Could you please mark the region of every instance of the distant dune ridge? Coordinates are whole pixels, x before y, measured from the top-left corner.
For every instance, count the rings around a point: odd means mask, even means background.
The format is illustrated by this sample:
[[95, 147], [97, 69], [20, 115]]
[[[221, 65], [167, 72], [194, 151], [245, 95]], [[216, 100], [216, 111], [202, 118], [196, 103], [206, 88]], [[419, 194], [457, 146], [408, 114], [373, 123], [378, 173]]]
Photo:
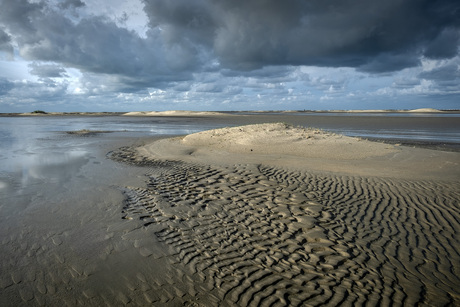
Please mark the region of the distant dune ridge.
[[[7, 113], [11, 115], [22, 116], [97, 116], [106, 116], [111, 115], [116, 116], [120, 115], [125, 116], [174, 116], [180, 117], [206, 116], [215, 116], [230, 115], [231, 113], [218, 112], [212, 111], [197, 111], [175, 110], [170, 110], [168, 111], [144, 111], [122, 112], [52, 112], [38, 111], [22, 113]], [[332, 110], [312, 111], [310, 112], [342, 113], [344, 112], [349, 113], [393, 113], [391, 112], [400, 113], [442, 113], [443, 111], [432, 108], [419, 108], [421, 109], [407, 110], [385, 110], [383, 109], [379, 110], [375, 109], [363, 110]], [[270, 111], [260, 111], [254, 110], [253, 113], [268, 113], [272, 112], [291, 113], [301, 112], [298, 110]]]
[[[242, 126], [212, 130], [177, 138], [160, 140], [137, 148], [122, 148], [112, 154], [112, 159], [146, 167], [149, 180], [145, 187], [125, 187], [126, 203], [123, 213], [125, 219], [141, 219], [147, 229], [152, 229], [159, 240], [174, 251], [176, 261], [185, 267], [186, 279], [207, 293], [199, 298], [202, 304], [226, 306], [301, 306], [325, 304], [351, 306], [372, 301], [376, 304], [415, 305], [456, 305], [460, 304], [459, 252], [460, 240], [458, 236], [460, 215], [458, 208], [459, 190], [459, 154], [400, 147], [351, 138], [314, 129], [304, 129], [279, 123]], [[195, 290], [182, 294], [185, 303], [193, 301], [199, 294]], [[167, 300], [167, 295], [159, 292], [160, 300]]]
[[412, 112], [417, 113], [415, 112], [423, 113], [425, 112], [430, 113], [434, 113], [443, 112], [441, 111], [436, 109], [430, 108], [420, 108], [422, 109], [417, 109], [406, 111], [408, 112]]
[[[215, 112], [207, 111], [192, 111], [174, 110], [169, 111], [145, 111], [129, 112], [122, 115], [129, 116], [211, 116], [228, 115], [228, 113]], [[406, 110], [340, 110], [320, 111], [317, 112], [338, 112], [361, 113], [377, 113], [398, 112], [405, 113], [403, 112], [422, 113], [439, 113], [443, 111], [431, 108], [420, 108], [422, 109]], [[299, 111], [294, 110], [287, 110], [281, 112], [286, 113], [295, 113]], [[263, 113], [267, 111], [251, 111], [254, 112], [258, 112]]]
[[129, 112], [122, 115], [129, 116], [203, 116], [218, 115], [222, 115], [224, 114], [219, 112], [201, 111], [188, 111], [176, 110], [173, 110], [169, 111], [149, 111]]
[[329, 111], [332, 112], [340, 112], [359, 113], [387, 113], [392, 112], [401, 113], [405, 113], [409, 112], [414, 113], [442, 113], [443, 111], [432, 108], [418, 108], [420, 109], [406, 110], [390, 110], [380, 109], [356, 110], [341, 110]]

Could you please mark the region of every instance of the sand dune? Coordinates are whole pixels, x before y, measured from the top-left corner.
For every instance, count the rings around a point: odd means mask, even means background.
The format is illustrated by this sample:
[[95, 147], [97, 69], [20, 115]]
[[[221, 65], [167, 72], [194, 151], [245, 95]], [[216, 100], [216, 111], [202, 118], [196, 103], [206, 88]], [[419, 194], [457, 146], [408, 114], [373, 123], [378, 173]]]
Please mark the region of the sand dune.
[[[404, 157], [405, 149], [338, 136], [315, 130], [297, 129], [280, 124], [220, 129], [196, 134], [180, 139], [158, 141], [140, 148], [123, 148], [111, 154], [113, 159], [145, 167], [149, 179], [146, 186], [127, 186], [123, 188], [126, 198], [123, 216], [129, 220], [140, 220], [167, 248], [172, 249], [175, 263], [184, 267], [182, 279], [206, 289], [207, 295], [197, 300], [198, 294], [193, 290], [183, 293], [183, 303], [226, 306], [268, 306], [353, 305], [369, 303], [380, 305], [460, 305], [459, 250], [460, 212], [458, 205], [460, 186], [458, 179], [423, 176], [421, 171], [413, 171], [410, 176], [397, 176], [398, 172], [374, 173]], [[352, 171], [353, 167], [369, 167], [380, 160], [384, 160], [364, 176], [362, 170]], [[458, 154], [450, 155], [452, 172], [458, 174]], [[334, 173], [334, 166], [341, 165], [330, 161], [355, 163]], [[422, 150], [416, 158], [434, 153]], [[365, 152], [353, 159], [353, 150]], [[313, 168], [310, 159], [322, 164]], [[158, 292], [159, 300], [166, 294]], [[320, 172], [323, 165], [327, 171]]]
[[339, 112], [354, 113], [402, 113], [406, 112], [419, 113], [439, 113], [444, 111], [432, 108], [418, 108], [420, 109], [406, 110], [395, 110], [377, 109], [357, 110], [337, 110], [325, 111], [328, 112], [336, 112], [341, 113]]
[[415, 109], [407, 111], [407, 112], [422, 113], [434, 113], [443, 112], [441, 111], [436, 109], [430, 108], [422, 108], [418, 109]]
[[219, 112], [201, 111], [188, 111], [176, 110], [173, 110], [169, 111], [147, 111], [129, 112], [122, 115], [127, 116], [208, 116], [223, 115], [225, 114]]

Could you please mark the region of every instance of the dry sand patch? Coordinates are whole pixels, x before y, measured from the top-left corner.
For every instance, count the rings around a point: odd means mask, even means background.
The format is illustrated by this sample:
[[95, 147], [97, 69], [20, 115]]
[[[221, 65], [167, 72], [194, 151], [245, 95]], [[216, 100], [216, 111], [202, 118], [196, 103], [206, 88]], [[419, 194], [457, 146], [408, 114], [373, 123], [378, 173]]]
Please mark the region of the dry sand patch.
[[458, 179], [460, 172], [460, 154], [455, 152], [446, 152], [400, 146], [368, 141], [361, 139], [328, 132], [313, 128], [307, 129], [294, 127], [281, 123], [260, 124], [218, 129], [196, 133], [187, 136], [157, 141], [135, 149], [139, 157], [154, 157], [158, 159], [173, 159], [195, 163], [204, 162], [219, 165], [225, 164], [248, 163], [268, 164], [273, 166], [288, 167], [312, 171], [338, 173], [348, 175], [409, 178], [445, 180], [453, 180]]
[[359, 159], [390, 154], [396, 151], [392, 146], [377, 143], [363, 142], [358, 138], [347, 137], [339, 134], [330, 133], [319, 129], [295, 127], [281, 123], [272, 123], [268, 124], [261, 124], [219, 129], [201, 132], [189, 135], [183, 138], [182, 144], [197, 147], [204, 147], [223, 150], [229, 152], [237, 153], [272, 154], [296, 156], [308, 158], [324, 158], [338, 160]]

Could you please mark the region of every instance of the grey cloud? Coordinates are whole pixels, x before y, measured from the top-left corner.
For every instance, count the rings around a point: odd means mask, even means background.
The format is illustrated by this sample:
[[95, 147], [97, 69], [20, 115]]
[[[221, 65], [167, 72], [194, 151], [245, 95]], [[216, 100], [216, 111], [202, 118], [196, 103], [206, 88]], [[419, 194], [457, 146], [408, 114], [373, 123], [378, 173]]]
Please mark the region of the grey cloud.
[[449, 81], [457, 79], [460, 79], [460, 75], [459, 64], [455, 63], [449, 63], [448, 65], [439, 67], [434, 69], [430, 71], [426, 71], [419, 74], [420, 78], [438, 81]]
[[175, 82], [176, 83], [173, 83], [171, 88], [175, 91], [180, 92], [185, 92], [190, 91], [192, 85], [187, 82], [183, 82], [179, 83]]
[[6, 95], [11, 90], [14, 88], [14, 83], [9, 81], [8, 80], [4, 78], [0, 78], [0, 96]]
[[452, 61], [444, 65], [433, 69], [429, 71], [424, 71], [417, 76], [422, 79], [430, 80], [434, 82], [437, 88], [446, 93], [453, 92], [458, 94], [460, 91], [460, 58], [456, 58], [458, 61]]
[[85, 3], [80, 0], [67, 0], [60, 2], [58, 5], [59, 8], [66, 9], [80, 8], [85, 6]]
[[234, 86], [227, 86], [224, 91], [226, 95], [232, 96], [237, 95], [243, 92], [243, 91], [242, 87]]
[[[22, 82], [24, 81], [8, 82], [7, 84], [8, 96], [7, 94], [8, 100], [3, 101], [8, 101], [20, 104], [25, 103], [37, 102], [41, 102], [45, 101], [48, 102], [55, 101], [62, 102], [67, 92], [68, 83], [64, 82], [59, 83], [53, 82], [50, 78], [41, 82]], [[2, 101], [0, 98], [0, 104]], [[1, 80], [0, 84], [2, 84]]]
[[[233, 86], [245, 79], [245, 86], [262, 88], [267, 85], [299, 80], [309, 82], [308, 75], [295, 70], [298, 65], [338, 67], [346, 66], [373, 73], [390, 72], [418, 65], [421, 57], [440, 59], [453, 57], [458, 54], [460, 31], [460, 3], [453, 0], [395, 0], [379, 1], [357, 0], [292, 0], [288, 1], [270, 0], [194, 0], [143, 0], [145, 12], [149, 19], [149, 29], [143, 37], [121, 26], [107, 17], [88, 15], [77, 19], [69, 17], [70, 11], [83, 6], [82, 0], [65, 0], [53, 5], [56, 1], [0, 0], [0, 48], [8, 50], [14, 45], [26, 60], [57, 63], [57, 66], [32, 67], [31, 73], [44, 77], [66, 76], [59, 67], [75, 67], [86, 73], [98, 74], [101, 80], [107, 80], [111, 89], [129, 93], [150, 87], [173, 88], [183, 92], [193, 87], [192, 82], [218, 84], [213, 90], [209, 84], [208, 91], [226, 91], [220, 82], [195, 79], [198, 73], [214, 73]], [[252, 77], [258, 81], [248, 83]]]
[[62, 67], [58, 65], [54, 64], [43, 64], [33, 63], [28, 65], [31, 68], [30, 73], [33, 75], [39, 76], [41, 78], [57, 78], [66, 77], [68, 76], [65, 69]]
[[451, 28], [446, 28], [441, 32], [430, 42], [426, 45], [425, 55], [430, 58], [438, 58], [436, 59], [449, 58], [453, 57], [458, 54], [458, 49], [460, 41], [460, 30]]
[[382, 53], [370, 58], [366, 62], [358, 66], [358, 70], [366, 72], [375, 73], [383, 73], [395, 71], [400, 70], [404, 68], [416, 66], [420, 64], [420, 54], [410, 54], [406, 53], [402, 54]]
[[188, 47], [193, 50], [196, 49], [195, 44], [201, 44], [207, 46], [212, 45], [215, 33], [214, 32], [218, 25], [218, 17], [213, 10], [214, 5], [207, 0], [195, 0], [197, 1], [182, 0], [172, 1], [161, 0], [157, 1], [143, 1], [145, 5], [144, 10], [149, 18], [151, 28], [162, 28], [166, 43], [173, 44], [179, 43]]
[[36, 31], [35, 26], [31, 20], [37, 16], [44, 7], [44, 3], [30, 3], [26, 0], [20, 0], [16, 1], [8, 0], [0, 0], [0, 6], [3, 8], [0, 11], [0, 25], [9, 30], [9, 32], [19, 44], [31, 44], [39, 42], [40, 38], [36, 36]]
[[222, 75], [228, 77], [234, 77], [238, 76], [243, 77], [249, 77], [261, 79], [270, 79], [277, 78], [285, 80], [285, 78], [289, 77], [295, 69], [295, 67], [289, 66], [266, 66], [261, 68], [250, 71], [236, 71], [229, 69], [222, 69], [221, 72]]
[[420, 79], [416, 78], [396, 78], [394, 81], [392, 86], [396, 88], [402, 88], [400, 89], [408, 88], [412, 88], [415, 86], [420, 84]]
[[323, 91], [337, 92], [338, 91], [343, 90], [347, 81], [344, 77], [341, 77], [337, 79], [335, 79], [324, 77], [320, 77], [322, 78], [313, 78], [310, 83], [316, 88]]
[[302, 73], [297, 67], [289, 66], [268, 66], [252, 71], [244, 71], [240, 72], [227, 69], [222, 70], [221, 74], [224, 79], [226, 84], [241, 87], [265, 89], [279, 87], [284, 88], [284, 84], [290, 82], [300, 81], [302, 82], [309, 81], [309, 77], [307, 73]]
[[13, 54], [13, 47], [11, 44], [11, 38], [1, 27], [0, 30], [0, 52], [2, 51], [7, 53], [10, 56], [14, 55]]
[[60, 63], [65, 66], [74, 67], [89, 72], [119, 76], [119, 80], [135, 86], [152, 87], [164, 82], [189, 79], [192, 71], [197, 68], [197, 54], [191, 52], [181, 45], [166, 46], [163, 41], [163, 33], [156, 31], [150, 31], [147, 38], [142, 38], [134, 32], [117, 26], [115, 22], [103, 17], [91, 16], [74, 23], [56, 8], [46, 7], [45, 2], [31, 3], [25, 0], [0, 0], [0, 4], [2, 8], [6, 7], [6, 10], [0, 10], [0, 24], [4, 26], [13, 37], [18, 45], [21, 56], [29, 60], [47, 61]]
[[458, 37], [460, 26], [460, 3], [454, 0], [409, 0], [403, 1], [397, 0], [379, 1], [357, 0], [309, 1], [297, 0], [281, 2], [277, 0], [255, 1], [230, 0], [214, 1], [208, 0], [192, 1], [144, 0], [145, 8], [152, 27], [165, 27], [170, 41], [190, 47], [203, 46], [212, 50], [224, 67], [241, 70], [251, 70], [268, 65], [292, 65], [349, 66], [372, 72], [392, 71], [416, 65], [420, 56], [435, 57], [451, 57], [457, 53], [458, 40], [451, 41], [451, 37]]
[[203, 84], [198, 84], [195, 89], [196, 93], [197, 92], [218, 93], [223, 92], [225, 88], [226, 87], [222, 84], [212, 83], [205, 83]]

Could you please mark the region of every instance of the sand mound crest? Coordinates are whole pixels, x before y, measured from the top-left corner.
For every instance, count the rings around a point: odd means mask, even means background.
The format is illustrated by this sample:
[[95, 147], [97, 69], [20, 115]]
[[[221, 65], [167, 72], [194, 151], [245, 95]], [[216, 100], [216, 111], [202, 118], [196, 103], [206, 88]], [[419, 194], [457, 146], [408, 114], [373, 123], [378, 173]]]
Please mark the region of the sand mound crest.
[[330, 111], [333, 112], [337, 112], [356, 113], [384, 113], [389, 112], [388, 110], [380, 109], [368, 109], [366, 110], [351, 110], [343, 111], [337, 110], [339, 111]]
[[418, 109], [415, 109], [407, 111], [407, 112], [420, 113], [439, 113], [443, 111], [441, 111], [436, 109], [430, 108], [422, 108]]
[[328, 136], [332, 135], [318, 129], [311, 129], [295, 128], [286, 124], [280, 123], [275, 123], [271, 124], [259, 124], [244, 126], [211, 130], [197, 133], [189, 135], [184, 138], [184, 143], [197, 146], [207, 145], [206, 146], [214, 145], [227, 147], [229, 144], [236, 145], [272, 145], [276, 144], [283, 145], [287, 143], [297, 142], [314, 137], [317, 139], [323, 139]]
[[374, 156], [381, 156], [394, 152], [395, 148], [392, 146], [371, 142], [367, 142], [357, 138], [348, 137], [323, 131], [318, 129], [310, 128], [300, 128], [281, 123], [271, 123], [269, 124], [260, 124], [220, 129], [205, 131], [189, 135], [183, 138], [182, 143], [187, 146], [202, 147], [223, 150], [236, 153], [246, 153], [251, 152], [259, 154], [282, 154], [306, 157], [320, 157], [332, 159], [359, 159]]

